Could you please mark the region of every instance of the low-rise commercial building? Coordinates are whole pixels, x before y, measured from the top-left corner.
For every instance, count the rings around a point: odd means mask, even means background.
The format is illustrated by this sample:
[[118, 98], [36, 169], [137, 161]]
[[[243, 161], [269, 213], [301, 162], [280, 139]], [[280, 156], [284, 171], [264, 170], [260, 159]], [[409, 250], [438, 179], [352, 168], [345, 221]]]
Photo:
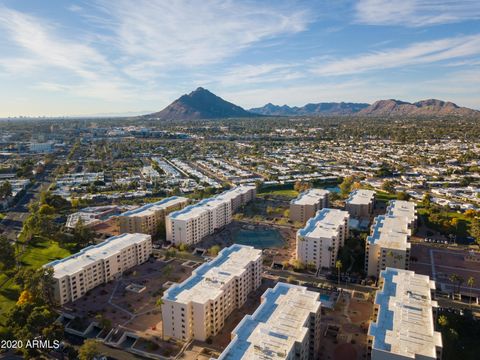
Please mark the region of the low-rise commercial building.
[[88, 291], [99, 285], [114, 279], [125, 271], [137, 265], [147, 261], [152, 252], [152, 244], [150, 235], [142, 234], [123, 234], [118, 236], [110, 238], [99, 244], [82, 249], [81, 251], [66, 258], [49, 263], [44, 266], [53, 268], [54, 273], [53, 277], [54, 281], [54, 296], [57, 302], [61, 305], [76, 300], [84, 295]]
[[165, 216], [171, 212], [177, 210], [184, 208], [188, 203], [189, 199], [182, 197], [175, 196], [163, 199], [157, 202], [151, 203], [144, 205], [139, 208], [125, 212], [119, 215], [119, 221], [120, 233], [141, 233], [153, 235], [157, 233], [160, 224], [165, 223]]
[[369, 217], [372, 215], [375, 203], [375, 191], [362, 189], [359, 189], [352, 192], [346, 201], [346, 209], [352, 217], [358, 218], [362, 218]]
[[296, 259], [307, 265], [312, 265], [316, 268], [329, 268], [334, 266], [338, 253], [339, 247], [344, 245], [345, 240], [349, 234], [349, 216], [348, 212], [336, 209], [325, 208], [317, 212], [316, 216], [308, 220], [305, 227], [297, 231], [296, 244]]
[[203, 341], [216, 334], [222, 329], [225, 320], [233, 310], [242, 306], [246, 301], [249, 293], [259, 287], [261, 283], [262, 261], [262, 252], [252, 247], [235, 244], [222, 250], [215, 259], [196, 268], [190, 277], [182, 283], [173, 285], [164, 293], [162, 306], [163, 334], [166, 336], [184, 340], [195, 339]]
[[435, 284], [428, 276], [417, 274], [412, 271], [388, 268], [381, 272], [380, 281], [380, 288], [377, 292], [374, 307], [374, 320], [370, 324], [368, 332], [368, 351], [372, 360], [389, 360], [393, 359], [400, 360], [405, 359], [440, 360], [442, 356], [442, 341], [441, 334], [435, 330], [437, 302], [432, 299], [435, 288]]
[[318, 359], [320, 354], [321, 324], [321, 312], [320, 293], [309, 291], [304, 287], [282, 283], [277, 283], [273, 289], [267, 289], [261, 298], [261, 304], [252, 315], [245, 316], [232, 332], [232, 340], [217, 360], [266, 359]]
[[309, 189], [301, 194], [290, 202], [290, 221], [305, 223], [309, 219], [315, 216], [316, 212], [324, 208], [328, 207], [328, 197], [329, 191], [322, 189]]
[[188, 206], [181, 210], [170, 213], [166, 218], [166, 229], [167, 239], [176, 245], [183, 244], [191, 245], [197, 243], [206, 236], [213, 233], [216, 230], [230, 223], [232, 219], [232, 215], [234, 211], [254, 198], [256, 191], [254, 186], [240, 186], [222, 193], [216, 196], [203, 200], [196, 204]]

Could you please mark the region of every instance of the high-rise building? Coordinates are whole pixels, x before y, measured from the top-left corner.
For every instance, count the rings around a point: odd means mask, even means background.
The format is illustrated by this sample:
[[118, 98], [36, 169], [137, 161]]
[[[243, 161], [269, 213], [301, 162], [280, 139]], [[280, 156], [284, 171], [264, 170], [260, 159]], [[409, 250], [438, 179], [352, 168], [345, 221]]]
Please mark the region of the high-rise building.
[[416, 274], [412, 271], [390, 268], [386, 268], [380, 274], [380, 288], [377, 292], [374, 305], [374, 320], [370, 324], [368, 332], [368, 351], [372, 360], [389, 360], [393, 359], [400, 360], [420, 359], [425, 360], [440, 360], [442, 356], [442, 341], [441, 334], [435, 330], [437, 302], [432, 299], [435, 288], [435, 284], [428, 276]]
[[365, 271], [368, 276], [373, 276], [378, 278], [380, 271], [388, 267], [403, 269], [409, 269], [411, 243], [410, 245], [410, 237], [416, 225], [416, 211], [415, 204], [405, 201], [391, 201], [387, 209], [387, 213], [376, 217], [371, 228], [371, 234], [366, 240], [365, 263]]
[[232, 340], [217, 360], [278, 359], [318, 359], [320, 354], [321, 328], [320, 330], [321, 312], [320, 293], [308, 291], [305, 287], [282, 283], [277, 283], [273, 289], [268, 289], [262, 296], [260, 305], [252, 315], [246, 315], [231, 333]]
[[335, 266], [335, 262], [338, 253], [339, 247], [344, 245], [345, 240], [349, 234], [349, 216], [348, 212], [336, 209], [325, 208], [317, 212], [316, 216], [308, 220], [305, 227], [297, 231], [296, 244], [296, 258], [304, 264], [308, 265], [310, 264], [317, 268], [329, 268]]
[[183, 244], [191, 245], [197, 243], [206, 236], [213, 233], [216, 230], [230, 223], [232, 219], [232, 213], [241, 206], [244, 205], [255, 197], [256, 189], [254, 186], [239, 186], [213, 197], [203, 200], [196, 204], [188, 206], [181, 210], [170, 213], [166, 218], [166, 229], [167, 239], [176, 245]]
[[54, 296], [57, 302], [61, 305], [71, 301], [74, 301], [81, 297], [88, 291], [99, 285], [114, 279], [125, 271], [136, 265], [143, 263], [147, 261], [152, 252], [152, 244], [150, 235], [142, 234], [123, 234], [118, 236], [109, 238], [100, 244], [90, 246], [81, 250], [81, 251], [66, 258], [48, 263], [44, 267], [52, 267], [54, 272], [53, 278], [55, 282], [54, 287]]
[[373, 212], [375, 201], [375, 191], [362, 189], [359, 189], [352, 192], [346, 201], [346, 209], [352, 217], [357, 218], [367, 218], [371, 216]]
[[249, 293], [259, 287], [261, 283], [262, 261], [262, 252], [252, 247], [235, 244], [222, 250], [215, 259], [196, 268], [190, 277], [182, 283], [174, 285], [164, 292], [162, 308], [163, 335], [183, 340], [197, 339], [203, 341], [216, 334], [222, 329], [225, 320], [233, 310], [242, 306], [246, 301]]
[[119, 215], [118, 220], [119, 218], [120, 233], [141, 233], [155, 235], [158, 229], [160, 224], [165, 223], [165, 219], [166, 215], [173, 211], [181, 209], [187, 205], [189, 201], [189, 199], [182, 197], [175, 196], [163, 199], [157, 202], [146, 204], [136, 209], [125, 212]]
[[315, 216], [316, 212], [324, 208], [328, 207], [328, 197], [329, 191], [322, 189], [310, 189], [300, 194], [297, 198], [291, 200], [290, 205], [290, 221], [305, 223], [309, 219]]

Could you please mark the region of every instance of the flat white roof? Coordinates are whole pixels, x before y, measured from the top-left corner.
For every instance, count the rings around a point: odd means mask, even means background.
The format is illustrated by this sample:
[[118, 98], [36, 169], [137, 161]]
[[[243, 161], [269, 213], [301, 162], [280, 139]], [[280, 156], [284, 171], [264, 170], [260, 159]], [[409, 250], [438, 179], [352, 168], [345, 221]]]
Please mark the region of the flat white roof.
[[382, 215], [376, 217], [372, 230], [372, 234], [367, 238], [368, 244], [378, 244], [386, 248], [392, 249], [405, 250], [411, 247], [411, 245], [408, 241], [409, 234], [411, 236], [411, 231], [408, 226], [409, 222], [406, 217]]
[[192, 275], [182, 283], [173, 285], [165, 292], [164, 299], [186, 304], [190, 302], [205, 303], [211, 299], [215, 299], [222, 291], [224, 284], [228, 283], [237, 276], [241, 275], [249, 263], [258, 259], [262, 256], [262, 251], [249, 246], [235, 244], [222, 250], [215, 259], [202, 265], [193, 271]]
[[432, 308], [437, 306], [437, 302], [431, 299], [431, 290], [435, 289], [435, 284], [428, 276], [416, 274], [412, 271], [388, 268], [380, 273], [384, 281], [382, 290], [377, 291], [375, 302], [380, 307], [376, 321], [371, 323], [369, 329], [369, 335], [373, 336], [373, 349], [400, 355], [414, 359], [419, 355], [427, 358], [436, 359], [436, 347], [442, 347], [442, 341], [440, 332], [434, 331], [434, 321]]
[[347, 200], [348, 205], [349, 204], [362, 205], [367, 205], [373, 200], [375, 195], [375, 191], [371, 190], [361, 189], [359, 189], [352, 192]]
[[168, 215], [171, 219], [186, 220], [200, 215], [206, 211], [214, 208], [220, 205], [231, 201], [231, 199], [242, 194], [247, 192], [255, 188], [254, 186], [239, 186], [212, 197], [202, 200], [196, 204], [188, 206], [181, 210], [175, 211]]
[[153, 214], [157, 211], [161, 211], [173, 206], [188, 202], [188, 199], [184, 197], [172, 196], [174, 197], [169, 197], [153, 203], [146, 204], [136, 209], [125, 212], [119, 215], [121, 217], [137, 217], [148, 216]]
[[329, 194], [329, 191], [324, 189], [310, 189], [307, 191], [302, 193], [296, 198], [291, 201], [291, 204], [300, 205], [313, 205], [319, 202]]
[[387, 214], [393, 216], [405, 217], [408, 219], [409, 223], [413, 222], [416, 218], [416, 205], [414, 202], [399, 200], [392, 200], [387, 208]]
[[318, 211], [314, 217], [308, 220], [304, 228], [299, 230], [298, 230], [297, 234], [303, 237], [320, 238], [330, 238], [338, 235], [338, 231], [340, 226], [345, 224], [345, 219], [349, 218], [349, 213], [346, 211], [335, 209], [325, 208]]
[[123, 249], [137, 243], [140, 243], [148, 239], [152, 239], [150, 235], [135, 233], [131, 234], [124, 234], [106, 239], [104, 242], [84, 248], [81, 251], [66, 258], [48, 263], [43, 267], [54, 267], [54, 278], [60, 278], [67, 275], [71, 275], [76, 273], [83, 268], [100, 260], [119, 252]]
[[273, 289], [268, 289], [262, 296], [262, 303], [252, 315], [246, 315], [233, 331], [234, 338], [227, 348], [223, 351], [218, 360], [261, 359], [285, 359], [294, 347], [295, 342], [302, 342], [309, 329], [305, 325], [309, 320], [310, 314], [318, 311], [321, 305], [319, 299], [320, 293], [309, 291], [304, 287], [282, 283], [278, 283]]

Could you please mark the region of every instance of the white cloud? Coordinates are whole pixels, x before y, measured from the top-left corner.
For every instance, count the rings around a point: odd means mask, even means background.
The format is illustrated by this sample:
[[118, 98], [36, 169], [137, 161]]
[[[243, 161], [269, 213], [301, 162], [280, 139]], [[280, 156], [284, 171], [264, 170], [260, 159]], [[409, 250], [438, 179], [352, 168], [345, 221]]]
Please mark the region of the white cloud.
[[154, 1], [140, 0], [135, 2], [121, 0], [101, 2], [101, 8], [106, 16], [100, 25], [107, 27], [113, 35], [112, 41], [123, 53], [129, 56], [128, 73], [134, 77], [137, 71], [140, 79], [145, 75], [143, 66], [154, 68], [191, 67], [218, 63], [261, 41], [272, 39], [280, 35], [291, 34], [303, 31], [312, 19], [307, 11], [277, 2], [275, 7], [248, 1], [226, 1], [214, 0], [192, 1]]
[[[5, 7], [0, 7], [0, 27], [9, 35], [9, 39], [19, 47], [24, 49], [31, 58], [31, 60], [22, 59], [24, 63], [58, 67], [72, 71], [77, 75], [83, 78], [90, 79], [95, 79], [97, 71], [107, 67], [108, 63], [104, 56], [91, 47], [86, 44], [81, 43], [72, 39], [67, 40], [56, 35], [54, 27], [46, 23], [40, 19]], [[7, 59], [11, 62], [16, 60]]]
[[331, 76], [360, 73], [370, 71], [385, 69], [389, 69], [422, 64], [426, 64], [455, 59], [480, 54], [480, 34], [477, 35], [458, 37], [425, 42], [420, 42], [412, 44], [404, 48], [395, 48], [382, 51], [377, 51], [356, 56], [335, 60], [331, 60], [312, 67], [312, 72], [318, 75], [325, 76]]
[[416, 27], [459, 22], [467, 20], [473, 20], [480, 19], [480, 2], [476, 0], [400, 0], [396, 1], [390, 0], [359, 0], [356, 6], [356, 12], [355, 19], [357, 23], [372, 25], [395, 25]]

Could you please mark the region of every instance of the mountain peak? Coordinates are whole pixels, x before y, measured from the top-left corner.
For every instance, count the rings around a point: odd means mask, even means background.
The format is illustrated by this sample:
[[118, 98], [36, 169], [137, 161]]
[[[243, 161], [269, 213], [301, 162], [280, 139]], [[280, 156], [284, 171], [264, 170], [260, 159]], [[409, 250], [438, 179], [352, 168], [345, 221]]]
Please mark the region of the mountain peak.
[[451, 102], [435, 99], [422, 100], [414, 103], [411, 103], [393, 99], [381, 100], [377, 101], [368, 107], [359, 112], [359, 115], [376, 116], [393, 116], [397, 115], [406, 116], [447, 116], [451, 115], [456, 116], [478, 116], [480, 112], [475, 110], [459, 106]]
[[225, 118], [246, 117], [259, 116], [249, 112], [238, 106], [225, 100], [202, 87], [199, 87], [188, 94], [183, 95], [161, 111], [151, 114], [145, 116], [151, 118], [158, 118], [164, 120], [181, 120], [204, 119]]

